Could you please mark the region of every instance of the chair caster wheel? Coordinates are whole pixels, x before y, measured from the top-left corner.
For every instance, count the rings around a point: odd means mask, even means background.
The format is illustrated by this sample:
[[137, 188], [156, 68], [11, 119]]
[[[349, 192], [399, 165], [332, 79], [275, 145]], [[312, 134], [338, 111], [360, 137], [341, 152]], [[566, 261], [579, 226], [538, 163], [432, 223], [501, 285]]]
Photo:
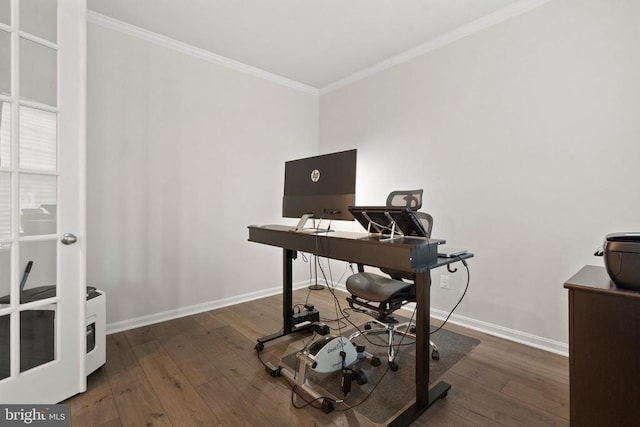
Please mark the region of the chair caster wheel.
[[431, 355], [432, 360], [438, 360], [440, 359], [439, 352], [437, 351], [433, 351]]
[[370, 322], [367, 322], [364, 327], [365, 330], [371, 330], [372, 327], [371, 326]]
[[364, 385], [368, 383], [368, 378], [367, 378], [365, 373], [358, 369], [359, 370], [354, 370], [356, 374], [356, 383], [360, 386]]
[[447, 397], [448, 393], [448, 391], [444, 393], [441, 395], [441, 398], [443, 398]]
[[396, 372], [399, 368], [398, 364], [394, 362], [389, 362], [389, 367], [391, 370], [392, 371]]
[[335, 409], [333, 401], [329, 399], [326, 398], [322, 400], [321, 408], [323, 412], [327, 414], [331, 413]]
[[409, 328], [409, 332], [412, 334], [416, 334], [416, 328], [415, 326], [411, 326], [413, 327]]
[[254, 349], [258, 351], [262, 351], [264, 348], [264, 344], [262, 342], [258, 342], [255, 346]]
[[375, 367], [380, 366], [381, 362], [380, 358], [374, 356], [371, 360], [371, 365]]

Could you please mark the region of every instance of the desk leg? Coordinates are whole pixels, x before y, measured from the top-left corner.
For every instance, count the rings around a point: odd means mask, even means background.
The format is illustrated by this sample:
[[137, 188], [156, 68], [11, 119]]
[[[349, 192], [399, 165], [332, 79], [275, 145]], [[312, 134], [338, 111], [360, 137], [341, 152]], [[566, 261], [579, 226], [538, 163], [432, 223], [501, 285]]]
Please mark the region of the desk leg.
[[293, 280], [292, 265], [297, 253], [296, 251], [285, 249], [283, 251], [283, 328], [285, 334], [291, 333], [293, 324], [293, 301], [292, 292]]
[[440, 382], [430, 389], [429, 388], [430, 374], [429, 370], [430, 348], [429, 339], [430, 323], [430, 287], [431, 283], [430, 270], [422, 273], [416, 273], [415, 279], [416, 289], [416, 368], [415, 376], [416, 386], [416, 403], [408, 408], [389, 424], [389, 426], [408, 426], [424, 412], [434, 403], [447, 395], [450, 385], [444, 382]]
[[293, 277], [292, 268], [293, 260], [296, 258], [297, 252], [293, 250], [285, 249], [283, 251], [283, 330], [280, 332], [259, 338], [256, 347], [257, 350], [262, 350], [264, 343], [268, 342], [289, 334], [293, 332], [293, 306], [292, 287]]

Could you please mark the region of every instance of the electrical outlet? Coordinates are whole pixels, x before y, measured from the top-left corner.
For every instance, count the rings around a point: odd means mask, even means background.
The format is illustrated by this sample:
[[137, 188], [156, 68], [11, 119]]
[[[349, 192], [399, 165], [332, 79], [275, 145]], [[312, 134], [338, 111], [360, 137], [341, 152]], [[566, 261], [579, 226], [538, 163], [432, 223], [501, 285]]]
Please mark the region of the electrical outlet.
[[450, 289], [449, 278], [449, 276], [447, 275], [440, 275], [440, 287], [444, 289]]

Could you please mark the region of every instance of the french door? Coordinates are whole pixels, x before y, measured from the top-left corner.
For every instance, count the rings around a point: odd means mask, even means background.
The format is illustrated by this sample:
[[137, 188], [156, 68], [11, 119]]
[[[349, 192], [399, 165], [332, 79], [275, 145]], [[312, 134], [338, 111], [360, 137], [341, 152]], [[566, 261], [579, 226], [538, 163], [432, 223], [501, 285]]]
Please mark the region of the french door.
[[0, 403], [44, 404], [55, 403], [86, 389], [84, 362], [86, 340], [84, 327], [86, 275], [85, 270], [85, 164], [86, 0], [0, 0]]

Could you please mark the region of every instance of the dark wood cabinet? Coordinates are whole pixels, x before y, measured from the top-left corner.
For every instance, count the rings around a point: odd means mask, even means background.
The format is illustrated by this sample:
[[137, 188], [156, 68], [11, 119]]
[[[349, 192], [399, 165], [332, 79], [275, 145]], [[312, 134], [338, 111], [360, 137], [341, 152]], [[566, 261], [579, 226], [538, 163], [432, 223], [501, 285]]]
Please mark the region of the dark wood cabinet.
[[640, 292], [620, 289], [611, 282], [604, 268], [595, 266], [585, 266], [564, 284], [569, 291], [569, 346], [570, 368], [570, 421], [572, 426], [640, 426]]

